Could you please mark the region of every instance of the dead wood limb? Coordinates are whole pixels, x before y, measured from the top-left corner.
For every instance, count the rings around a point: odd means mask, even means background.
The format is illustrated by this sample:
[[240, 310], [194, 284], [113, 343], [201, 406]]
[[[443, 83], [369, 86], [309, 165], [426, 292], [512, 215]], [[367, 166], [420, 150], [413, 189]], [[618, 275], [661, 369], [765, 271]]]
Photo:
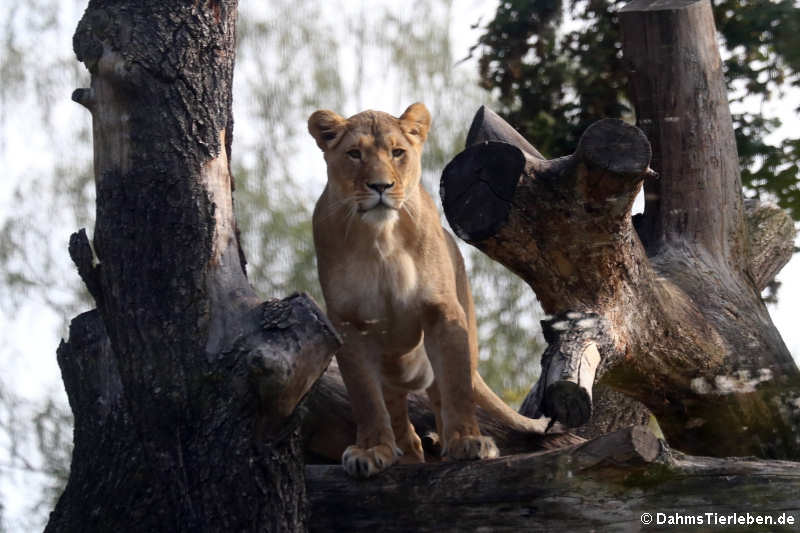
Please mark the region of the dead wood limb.
[[[587, 129], [573, 155], [544, 161], [500, 118], [482, 108], [471, 125], [467, 148], [453, 159], [442, 174], [441, 193], [445, 214], [458, 235], [517, 273], [533, 288], [546, 313], [560, 317], [572, 311], [600, 317], [600, 338], [594, 340], [601, 358], [595, 379], [643, 403], [657, 418], [669, 442], [677, 448], [703, 455], [749, 455], [800, 458], [800, 412], [790, 401], [800, 388], [800, 372], [769, 317], [759, 293], [764, 281], [780, 268], [788, 240], [779, 221], [770, 235], [748, 237], [732, 130], [709, 2], [698, 0], [634, 0], [621, 11], [626, 59], [632, 64], [632, 95], [641, 129], [616, 121], [603, 120]], [[566, 422], [583, 420], [588, 402], [580, 387], [566, 385], [567, 400], [546, 405], [546, 390], [563, 370], [553, 369], [551, 357], [544, 359], [548, 367], [526, 405], [527, 412], [548, 411]], [[583, 338], [568, 350], [547, 348], [564, 355], [565, 367], [573, 368], [592, 339]], [[630, 215], [631, 204], [643, 181], [646, 189], [646, 207], [634, 230]], [[763, 261], [768, 250], [777, 251], [775, 261]], [[653, 171], [648, 166], [650, 155], [648, 139], [653, 143]], [[764, 279], [752, 273], [754, 267], [765, 271]]]
[[794, 222], [786, 211], [774, 204], [757, 200], [746, 200], [744, 204], [748, 233], [749, 255], [749, 270], [752, 275], [756, 288], [760, 291], [773, 281], [778, 272], [788, 263], [795, 251], [794, 241], [796, 234]]
[[592, 394], [596, 373], [601, 361], [598, 345], [608, 328], [602, 326], [600, 317], [594, 314], [588, 314], [571, 311], [557, 317], [541, 321], [545, 339], [548, 345], [541, 358], [542, 372], [541, 377], [525, 399], [520, 409], [521, 413], [532, 418], [543, 416], [551, 417], [569, 427], [581, 426], [589, 421], [592, 411]]

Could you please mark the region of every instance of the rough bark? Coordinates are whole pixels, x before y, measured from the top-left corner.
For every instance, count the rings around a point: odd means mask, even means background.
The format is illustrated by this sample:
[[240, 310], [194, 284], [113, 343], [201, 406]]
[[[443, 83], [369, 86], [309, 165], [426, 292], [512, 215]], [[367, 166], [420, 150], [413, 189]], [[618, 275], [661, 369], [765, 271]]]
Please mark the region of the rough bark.
[[788, 262], [796, 250], [794, 244], [796, 233], [794, 222], [787, 212], [774, 204], [752, 199], [744, 202], [748, 237], [749, 253], [750, 262], [749, 271], [752, 275], [755, 286], [760, 291], [767, 287], [775, 278], [777, 274]]
[[218, 1], [205, 3], [119, 2], [92, 0], [74, 37], [75, 53], [91, 72], [91, 88], [76, 90], [72, 97], [92, 112], [98, 213], [92, 246], [83, 231], [72, 237], [69, 251], [98, 308], [73, 320], [69, 340], [59, 348], [59, 361], [76, 422], [74, 455], [69, 482], [48, 524], [47, 531], [281, 531], [302, 529], [307, 518], [298, 404], [325, 369], [340, 340], [315, 303], [303, 294], [262, 304], [247, 281], [235, 225], [229, 164], [232, 132], [231, 87], [234, 60], [236, 1]]
[[776, 520], [782, 515], [791, 517], [795, 526], [800, 522], [800, 470], [795, 462], [693, 457], [672, 451], [644, 427], [634, 427], [615, 432], [586, 443], [551, 452], [503, 457], [495, 460], [469, 463], [443, 463], [433, 466], [397, 466], [370, 480], [354, 483], [336, 466], [306, 466], [311, 506], [311, 531], [483, 531], [637, 531], [642, 525], [642, 513], [709, 517], [703, 513], [768, 515]]
[[[703, 455], [750, 455], [800, 458], [800, 410], [795, 404], [800, 373], [770, 319], [759, 293], [767, 280], [750, 270], [757, 265], [775, 275], [787, 254], [765, 261], [765, 253], [785, 250], [792, 231], [768, 231], [749, 235], [743, 206], [736, 154], [710, 6], [706, 1], [636, 0], [621, 11], [626, 57], [631, 64], [633, 92], [640, 129], [618, 121], [602, 120], [586, 130], [573, 155], [546, 161], [493, 113], [481, 108], [471, 126], [466, 150], [454, 158], [442, 174], [442, 200], [446, 216], [458, 235], [513, 270], [531, 285], [546, 312], [555, 316], [562, 330], [549, 340], [557, 357], [545, 358], [546, 369], [524, 405], [528, 414], [542, 412], [571, 425], [583, 421], [591, 398], [574, 377], [588, 348], [595, 344], [602, 359], [595, 378], [641, 402], [655, 414], [671, 446]], [[632, 224], [630, 209], [643, 181], [647, 200], [644, 214]], [[648, 136], [654, 146], [652, 164]]]

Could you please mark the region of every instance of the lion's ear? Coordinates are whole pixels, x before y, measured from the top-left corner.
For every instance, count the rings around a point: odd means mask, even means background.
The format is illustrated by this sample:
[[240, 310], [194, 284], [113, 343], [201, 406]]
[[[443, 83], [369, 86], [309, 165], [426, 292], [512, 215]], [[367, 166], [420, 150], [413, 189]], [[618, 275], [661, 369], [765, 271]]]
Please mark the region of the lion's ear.
[[428, 110], [424, 104], [418, 102], [411, 105], [406, 110], [399, 118], [403, 128], [407, 135], [416, 136], [420, 142], [425, 142], [431, 123], [431, 116]]
[[308, 129], [310, 133], [314, 138], [318, 146], [324, 151], [334, 145], [343, 132], [346, 120], [335, 112], [327, 110], [317, 110], [308, 118]]

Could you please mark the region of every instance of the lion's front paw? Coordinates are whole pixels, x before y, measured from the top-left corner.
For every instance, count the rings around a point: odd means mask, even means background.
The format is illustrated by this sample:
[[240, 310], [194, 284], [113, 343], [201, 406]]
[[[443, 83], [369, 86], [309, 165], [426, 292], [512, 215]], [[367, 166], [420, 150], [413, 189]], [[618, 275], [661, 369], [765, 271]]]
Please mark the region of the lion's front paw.
[[466, 460], [495, 458], [499, 456], [499, 451], [494, 441], [491, 437], [483, 436], [464, 436], [451, 439], [447, 446], [446, 455], [453, 460]]
[[358, 478], [368, 478], [384, 470], [396, 462], [398, 454], [393, 447], [384, 444], [380, 444], [366, 449], [353, 445], [349, 446], [344, 452], [342, 456], [342, 464], [345, 470], [350, 476]]

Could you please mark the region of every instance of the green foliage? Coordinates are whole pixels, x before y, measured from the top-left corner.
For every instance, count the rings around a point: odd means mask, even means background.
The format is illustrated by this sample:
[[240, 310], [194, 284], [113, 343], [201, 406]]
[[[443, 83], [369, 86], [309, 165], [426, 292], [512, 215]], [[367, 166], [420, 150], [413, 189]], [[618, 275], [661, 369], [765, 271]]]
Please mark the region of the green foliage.
[[481, 354], [479, 370], [485, 381], [506, 401], [515, 406], [519, 406], [540, 374], [539, 358], [545, 346], [538, 320], [543, 314], [532, 290], [515, 275], [482, 253], [474, 251], [469, 254], [469, 276], [472, 287], [479, 327], [478, 335]]
[[[631, 119], [634, 110], [626, 98], [627, 74], [622, 55], [617, 12], [628, 0], [513, 0], [502, 2], [477, 45], [482, 85], [497, 94], [501, 103], [500, 113], [548, 157], [557, 157], [573, 152], [580, 134], [594, 121], [606, 117]], [[793, 0], [713, 0], [716, 23], [725, 49], [725, 73], [734, 106], [757, 97], [761, 102], [781, 97], [786, 89], [800, 85], [800, 11]], [[795, 220], [800, 220], [800, 190], [798, 186], [800, 137], [776, 142], [768, 137], [781, 125], [780, 117], [766, 117], [748, 110], [732, 114], [742, 171], [742, 180], [749, 196], [766, 196], [790, 211]], [[567, 31], [561, 30], [565, 4], [574, 22]]]
[[303, 189], [298, 179], [297, 155], [302, 152], [302, 142], [307, 137], [306, 128], [307, 110], [322, 106], [338, 107], [343, 101], [343, 89], [335, 59], [338, 49], [334, 28], [324, 22], [318, 3], [310, 0], [292, 1], [272, 1], [272, 9], [265, 10], [243, 5], [239, 17], [234, 116], [248, 118], [242, 122], [252, 129], [235, 138], [233, 149], [233, 172], [236, 182], [235, 202], [242, 242], [248, 261], [248, 275], [255, 288], [265, 297], [283, 297], [294, 291], [305, 291], [322, 303], [316, 271], [310, 221], [313, 196]]
[[[48, 395], [38, 401], [20, 397], [10, 392], [7, 386], [0, 386], [0, 439], [4, 446], [0, 468], [4, 478], [15, 485], [25, 483], [27, 479], [36, 479], [40, 492], [26, 504], [26, 517], [16, 517], [13, 524], [4, 523], [0, 512], [0, 531], [7, 527], [19, 530], [33, 530], [40, 529], [63, 490], [68, 478], [72, 451], [72, 416], [68, 409]], [[0, 501], [0, 511], [4, 507]], [[28, 486], [28, 491], [34, 487]]]
[[[18, 361], [50, 362], [54, 367], [59, 324], [66, 324], [66, 318], [86, 309], [90, 301], [65, 251], [70, 233], [91, 222], [94, 193], [91, 170], [90, 116], [68, 98], [74, 88], [88, 85], [88, 75], [76, 61], [69, 44], [82, 1], [38, 0], [10, 5], [0, 27], [0, 161], [4, 170], [0, 198], [0, 336], [5, 342], [0, 347], [4, 378], [0, 382], [0, 475], [5, 497], [10, 489], [24, 493], [24, 515], [3, 501], [1, 531], [39, 531], [67, 479], [71, 453], [72, 427], [63, 392], [45, 391], [23, 391], [15, 380]], [[20, 336], [21, 323], [19, 316], [36, 316], [36, 330]], [[48, 343], [51, 348], [46, 356], [34, 352]], [[26, 338], [26, 345], [13, 345], [13, 339]]]

